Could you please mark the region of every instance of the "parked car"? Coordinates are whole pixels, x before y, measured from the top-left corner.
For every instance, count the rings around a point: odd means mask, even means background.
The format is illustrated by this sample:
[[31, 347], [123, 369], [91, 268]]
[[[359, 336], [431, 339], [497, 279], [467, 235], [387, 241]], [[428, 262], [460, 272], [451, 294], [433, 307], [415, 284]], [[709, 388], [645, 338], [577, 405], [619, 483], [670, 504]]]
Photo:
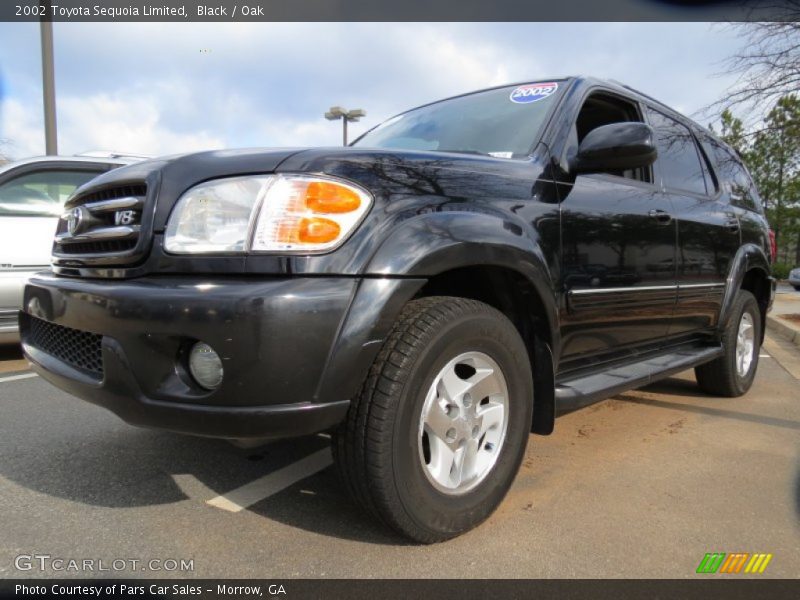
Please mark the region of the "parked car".
[[800, 266], [792, 269], [789, 274], [788, 279], [789, 284], [793, 286], [795, 290], [800, 291]]
[[18, 341], [17, 315], [22, 303], [23, 287], [30, 275], [37, 271], [49, 268], [54, 232], [65, 201], [74, 190], [96, 176], [109, 170], [133, 162], [133, 157], [103, 153], [92, 153], [79, 156], [52, 156], [36, 157], [0, 165], [0, 345]]
[[24, 353], [43, 377], [64, 390], [111, 410], [131, 424], [222, 438], [286, 437], [332, 430], [334, 458], [347, 489], [364, 510], [411, 540], [428, 543], [455, 537], [486, 519], [502, 500], [517, 473], [530, 433], [550, 434], [556, 414], [694, 368], [700, 388], [711, 394], [731, 397], [746, 394], [755, 377], [766, 314], [774, 296], [769, 229], [754, 185], [736, 153], [710, 132], [652, 98], [617, 83], [578, 77], [491, 88], [418, 107], [377, 126], [346, 148], [227, 150], [146, 161], [104, 174], [78, 190], [67, 204], [68, 216], [60, 221], [53, 251], [54, 273], [36, 275], [27, 286], [21, 320]]

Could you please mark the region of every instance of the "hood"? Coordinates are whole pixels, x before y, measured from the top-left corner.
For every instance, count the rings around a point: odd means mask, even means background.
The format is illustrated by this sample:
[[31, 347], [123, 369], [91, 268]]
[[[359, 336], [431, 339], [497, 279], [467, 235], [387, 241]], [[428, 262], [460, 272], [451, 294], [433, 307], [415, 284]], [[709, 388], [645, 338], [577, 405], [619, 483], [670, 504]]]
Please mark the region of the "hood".
[[[459, 197], [481, 197], [495, 194], [499, 182], [518, 186], [524, 183], [525, 190], [507, 191], [514, 196], [529, 197], [535, 177], [531, 168], [531, 161], [509, 160], [486, 156], [393, 149], [382, 149], [355, 147], [244, 149], [214, 151], [164, 157], [141, 162], [105, 173], [77, 191], [75, 197], [111, 187], [146, 184], [150, 199], [157, 187], [158, 199], [153, 220], [153, 232], [163, 232], [173, 207], [181, 195], [195, 185], [218, 178], [286, 172], [324, 173], [352, 180], [373, 191], [406, 193], [424, 188], [426, 192]], [[416, 187], [409, 188], [408, 181], [416, 181]]]
[[49, 267], [50, 259], [54, 236], [58, 219], [53, 217], [39, 217], [1, 216], [0, 221], [0, 269], [19, 267]]

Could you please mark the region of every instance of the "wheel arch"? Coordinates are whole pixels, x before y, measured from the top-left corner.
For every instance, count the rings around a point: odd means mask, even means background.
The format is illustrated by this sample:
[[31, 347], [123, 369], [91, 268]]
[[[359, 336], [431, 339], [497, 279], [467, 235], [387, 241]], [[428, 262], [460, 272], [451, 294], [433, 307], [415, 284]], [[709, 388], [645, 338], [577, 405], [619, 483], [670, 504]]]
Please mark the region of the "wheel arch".
[[555, 415], [554, 378], [555, 370], [553, 345], [560, 342], [556, 320], [558, 315], [550, 315], [550, 308], [534, 284], [518, 271], [506, 266], [484, 264], [461, 267], [448, 270], [429, 278], [426, 283], [416, 294], [415, 298], [447, 295], [468, 298], [480, 301], [493, 307], [508, 317], [517, 330], [526, 346], [534, 379], [534, 407], [531, 431], [543, 435], [553, 433]]
[[534, 414], [532, 430], [543, 435], [552, 432], [554, 420], [554, 359], [560, 347], [557, 300], [550, 269], [536, 231], [510, 219], [507, 215], [485, 212], [456, 211], [420, 215], [399, 223], [367, 261], [347, 314], [343, 320], [315, 396], [315, 401], [329, 401], [330, 389], [339, 390], [345, 398], [352, 397], [366, 376], [373, 361], [403, 306], [414, 298], [435, 295], [459, 296], [482, 301], [505, 313], [517, 328], [526, 344], [534, 373]]
[[766, 327], [766, 316], [772, 301], [775, 285], [775, 281], [771, 274], [770, 262], [762, 248], [754, 244], [746, 244], [740, 248], [734, 258], [727, 282], [720, 313], [719, 326], [720, 331], [724, 330], [732, 315], [731, 311], [737, 294], [739, 290], [747, 290], [754, 295], [758, 304], [762, 322], [760, 343], [763, 343]]
[[[557, 302], [557, 292], [551, 266], [555, 261], [554, 256], [549, 260], [542, 246], [539, 232], [521, 220], [504, 212], [495, 212], [488, 210], [441, 212], [419, 215], [403, 222], [392, 231], [367, 262], [364, 273], [369, 276], [393, 276], [423, 278], [429, 282], [438, 282], [439, 288], [446, 282], [461, 290], [468, 290], [466, 297], [475, 297], [475, 285], [470, 285], [469, 276], [477, 276], [480, 282], [489, 285], [520, 287], [516, 291], [533, 299], [537, 322], [546, 322], [546, 326], [539, 329], [553, 350], [560, 348]], [[508, 307], [508, 299], [495, 298], [495, 302], [483, 300], [503, 311]], [[487, 299], [491, 294], [487, 289], [481, 294]], [[436, 283], [428, 283], [428, 289]]]

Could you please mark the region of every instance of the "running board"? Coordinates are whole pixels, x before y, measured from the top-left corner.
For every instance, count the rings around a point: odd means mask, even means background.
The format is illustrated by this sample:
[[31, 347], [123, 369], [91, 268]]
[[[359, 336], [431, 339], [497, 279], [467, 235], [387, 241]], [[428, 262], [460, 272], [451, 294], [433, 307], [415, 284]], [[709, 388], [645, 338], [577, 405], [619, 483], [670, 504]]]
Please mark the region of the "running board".
[[557, 413], [568, 412], [632, 389], [638, 388], [722, 356], [723, 350], [721, 346], [686, 348], [644, 359], [639, 362], [613, 368], [605, 372], [586, 375], [558, 382], [555, 389], [556, 407]]

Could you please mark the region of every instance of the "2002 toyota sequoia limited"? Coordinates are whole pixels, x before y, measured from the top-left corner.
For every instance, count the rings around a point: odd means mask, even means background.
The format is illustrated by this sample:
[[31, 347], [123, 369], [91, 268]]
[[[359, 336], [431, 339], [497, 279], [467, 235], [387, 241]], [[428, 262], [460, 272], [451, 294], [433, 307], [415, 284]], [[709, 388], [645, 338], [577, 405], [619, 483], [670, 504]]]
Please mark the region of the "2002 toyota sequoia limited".
[[35, 275], [26, 289], [20, 323], [25, 354], [42, 376], [66, 391], [112, 410], [129, 423], [224, 439], [298, 436], [332, 429], [334, 459], [350, 493], [369, 512], [400, 533], [419, 542], [435, 542], [461, 534], [487, 518], [505, 496], [520, 464], [530, 432], [550, 434], [557, 413], [693, 368], [700, 388], [713, 395], [738, 396], [749, 390], [756, 373], [765, 320], [774, 292], [770, 233], [756, 189], [736, 153], [708, 131], [651, 98], [619, 84], [584, 78], [568, 78], [493, 88], [426, 105], [389, 119], [346, 148], [225, 150], [146, 161], [103, 174], [75, 192], [56, 231], [52, 272]]

